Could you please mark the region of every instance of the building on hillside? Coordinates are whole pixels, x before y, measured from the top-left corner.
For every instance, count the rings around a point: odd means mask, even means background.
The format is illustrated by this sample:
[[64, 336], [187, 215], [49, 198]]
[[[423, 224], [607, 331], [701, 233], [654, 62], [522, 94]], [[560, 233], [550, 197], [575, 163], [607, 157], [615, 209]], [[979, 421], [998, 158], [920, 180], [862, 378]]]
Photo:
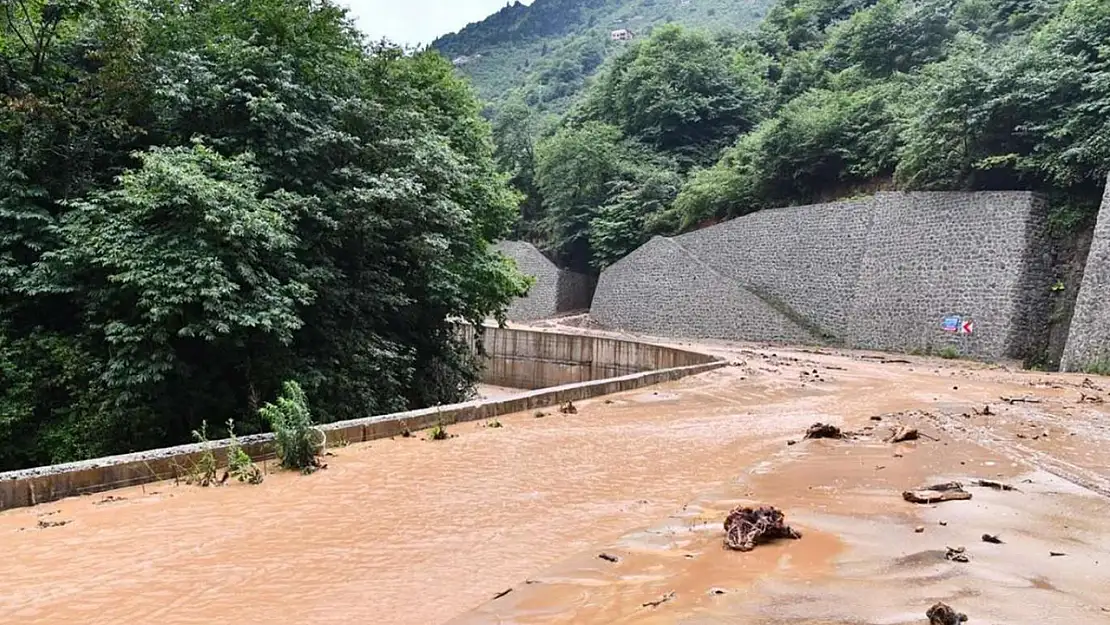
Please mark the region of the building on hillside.
[[634, 33], [627, 29], [619, 29], [613, 30], [610, 34], [611, 40], [616, 41], [628, 41], [634, 39]]

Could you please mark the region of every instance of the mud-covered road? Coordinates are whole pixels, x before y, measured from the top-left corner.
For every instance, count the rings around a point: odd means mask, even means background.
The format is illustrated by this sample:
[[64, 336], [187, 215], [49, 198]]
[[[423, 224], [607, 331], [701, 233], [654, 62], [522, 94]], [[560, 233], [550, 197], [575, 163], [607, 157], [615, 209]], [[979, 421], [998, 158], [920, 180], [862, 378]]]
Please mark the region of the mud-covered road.
[[[500, 429], [476, 423], [450, 427], [455, 439], [431, 442], [417, 436], [334, 449], [327, 470], [308, 476], [274, 473], [260, 486], [238, 484], [212, 489], [162, 483], [0, 513], [0, 611], [2, 623], [183, 624], [212, 622], [412, 625], [502, 623], [622, 623], [879, 624], [926, 623], [925, 609], [943, 599], [979, 624], [1110, 624], [1110, 378], [1024, 372], [999, 367], [937, 360], [794, 350], [717, 347], [734, 365], [667, 385], [579, 403], [577, 414], [520, 414], [500, 419]], [[723, 549], [721, 520], [738, 503], [772, 503], [804, 537], [739, 553]], [[993, 479], [1018, 487], [1015, 492], [968, 486], [973, 499], [924, 506], [904, 502], [901, 492], [933, 481]], [[807, 426], [820, 420], [859, 434], [846, 440], [801, 440]], [[927, 437], [898, 445], [885, 440], [898, 422], [918, 427]], [[946, 548], [964, 546], [969, 563], [946, 561]], [[998, 534], [1003, 544], [982, 543], [983, 533]]]

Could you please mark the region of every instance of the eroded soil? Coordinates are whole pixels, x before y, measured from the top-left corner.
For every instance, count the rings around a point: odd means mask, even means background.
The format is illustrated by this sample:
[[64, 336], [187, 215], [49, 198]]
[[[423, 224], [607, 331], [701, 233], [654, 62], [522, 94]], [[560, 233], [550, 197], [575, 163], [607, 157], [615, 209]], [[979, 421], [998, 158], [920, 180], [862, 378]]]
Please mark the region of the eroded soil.
[[[891, 364], [859, 354], [717, 347], [735, 365], [666, 385], [576, 404], [578, 414], [520, 414], [501, 418], [501, 429], [479, 423], [451, 426], [456, 438], [432, 442], [416, 436], [335, 449], [327, 470], [308, 476], [272, 472], [263, 484], [204, 489], [163, 483], [0, 513], [0, 610], [4, 623], [296, 623], [333, 624], [624, 623], [875, 624], [924, 623], [928, 605], [942, 599], [980, 624], [1110, 623], [1110, 406], [1110, 379], [1014, 371], [999, 367], [913, 358]], [[730, 508], [741, 503], [775, 505], [804, 536], [741, 553], [723, 548], [721, 523]], [[963, 482], [974, 498], [922, 506], [903, 501], [902, 491], [949, 479]], [[802, 440], [805, 429], [819, 420], [855, 434], [844, 439]], [[885, 440], [899, 422], [920, 429], [919, 440], [895, 444]], [[978, 478], [1014, 485], [1017, 492], [970, 485]], [[945, 560], [946, 547], [965, 546], [967, 563]], [[1000, 536], [1002, 545], [981, 542], [983, 533]]]

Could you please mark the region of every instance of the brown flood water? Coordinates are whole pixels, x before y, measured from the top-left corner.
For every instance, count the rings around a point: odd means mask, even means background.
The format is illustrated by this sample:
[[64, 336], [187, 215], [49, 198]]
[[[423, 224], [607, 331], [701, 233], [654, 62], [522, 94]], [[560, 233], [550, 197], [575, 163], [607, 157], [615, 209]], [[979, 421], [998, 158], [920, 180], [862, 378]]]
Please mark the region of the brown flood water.
[[[1027, 388], [1030, 377], [977, 367], [880, 364], [848, 357], [793, 354], [801, 360], [734, 351], [748, 363], [646, 390], [580, 403], [578, 415], [516, 415], [501, 419], [502, 429], [467, 423], [449, 428], [458, 437], [440, 442], [399, 438], [333, 450], [328, 469], [309, 476], [274, 472], [263, 485], [204, 489], [163, 483], [0, 513], [0, 622], [24, 624], [281, 623], [413, 625], [499, 623], [919, 623], [928, 593], [920, 589], [894, 609], [878, 598], [905, 588], [878, 589], [880, 583], [930, 588], [935, 576], [899, 573], [898, 559], [945, 546], [911, 531], [938, 511], [901, 503], [899, 490], [940, 475], [1033, 476], [1043, 491], [1014, 500], [976, 493], [975, 507], [948, 508], [968, 533], [944, 538], [968, 542], [993, 509], [1012, 517], [1007, 528], [1037, 546], [1067, 539], [1071, 559], [1064, 571], [1034, 559], [1033, 550], [994, 551], [995, 563], [975, 569], [983, 579], [966, 581], [985, 597], [992, 581], [1025, 566], [1038, 591], [1071, 607], [1068, 623], [1098, 622], [1093, 591], [1110, 581], [1106, 566], [1092, 564], [1110, 535], [1110, 507], [1050, 476], [1032, 474], [1023, 451], [975, 444], [980, 432], [969, 422], [942, 433], [941, 423], [923, 422], [941, 440], [892, 446], [879, 442], [808, 441], [786, 446], [817, 419], [863, 429], [873, 414], [908, 409], [961, 409]], [[773, 503], [785, 509], [805, 537], [740, 554], [721, 549], [720, 523], [730, 506], [742, 501]], [[1081, 534], [1053, 535], [1050, 520], [1080, 511], [1093, 518]], [[1076, 470], [1098, 471], [1086, 451], [1071, 449], [1064, 455]], [[865, 621], [837, 611], [846, 600], [867, 607]], [[1004, 611], [1002, 596], [982, 609]], [[616, 564], [597, 558], [602, 551], [620, 557]], [[666, 603], [644, 606], [673, 592]], [[1056, 497], [1048, 507], [1036, 497]]]

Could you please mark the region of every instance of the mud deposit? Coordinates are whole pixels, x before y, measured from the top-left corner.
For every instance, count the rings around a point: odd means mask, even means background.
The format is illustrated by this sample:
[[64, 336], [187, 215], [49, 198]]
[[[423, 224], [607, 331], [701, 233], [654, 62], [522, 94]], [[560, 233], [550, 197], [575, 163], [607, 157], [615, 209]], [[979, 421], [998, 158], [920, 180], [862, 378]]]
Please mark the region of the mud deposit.
[[[237, 485], [208, 489], [163, 483], [0, 513], [0, 622], [17, 624], [279, 623], [416, 625], [537, 624], [923, 624], [928, 607], [941, 600], [980, 624], [1110, 623], [1110, 455], [1109, 381], [920, 359], [888, 364], [861, 355], [715, 347], [736, 365], [659, 387], [577, 403], [577, 413], [501, 417], [501, 429], [474, 423], [449, 427], [455, 438], [427, 442], [422, 435], [334, 449], [327, 470], [308, 476], [271, 472], [261, 486]], [[722, 522], [729, 510], [740, 504], [780, 508], [803, 538], [762, 545], [747, 553], [724, 548]], [[961, 481], [973, 499], [922, 506], [904, 501], [901, 492], [944, 481]], [[819, 420], [851, 433], [843, 439], [802, 440], [807, 428]], [[886, 442], [899, 423], [920, 429], [921, 439], [897, 444]], [[1014, 485], [1016, 492], [974, 485], [979, 478]], [[968, 563], [946, 559], [949, 549], [963, 546]], [[982, 543], [982, 534], [998, 535], [1003, 544]]]

